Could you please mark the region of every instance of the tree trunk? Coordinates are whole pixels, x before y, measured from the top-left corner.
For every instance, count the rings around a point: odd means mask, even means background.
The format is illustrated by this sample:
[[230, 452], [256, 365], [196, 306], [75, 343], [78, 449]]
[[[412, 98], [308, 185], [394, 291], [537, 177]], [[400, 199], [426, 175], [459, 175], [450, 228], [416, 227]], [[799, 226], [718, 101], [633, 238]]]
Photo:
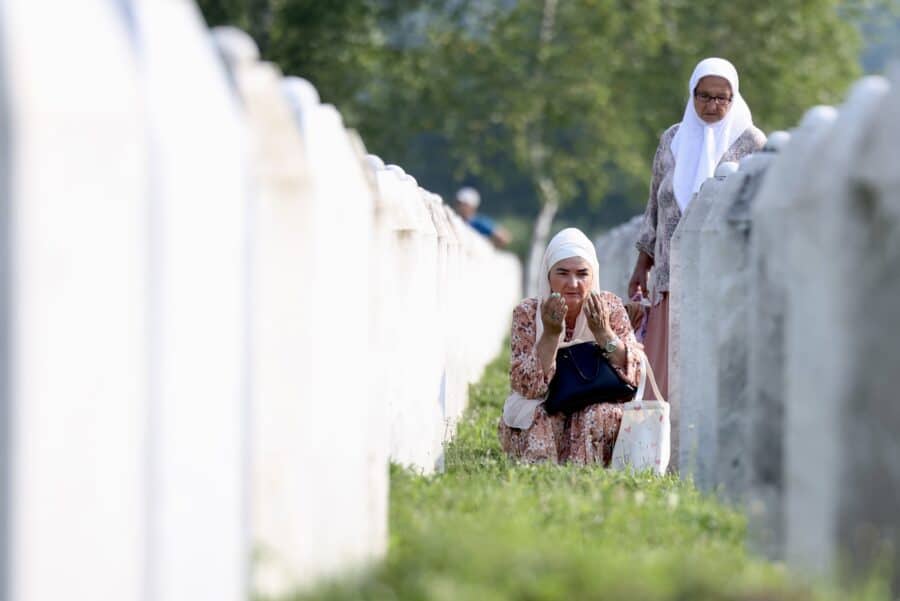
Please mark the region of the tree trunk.
[[540, 270], [543, 252], [547, 245], [553, 221], [558, 209], [558, 193], [554, 182], [546, 177], [539, 177], [537, 182], [542, 200], [541, 210], [536, 220], [533, 232], [527, 272], [526, 291], [529, 298], [537, 295], [539, 280], [542, 276]]
[[[543, 112], [546, 106], [545, 100], [536, 120], [527, 135], [529, 158], [541, 201], [541, 210], [535, 222], [530, 251], [525, 286], [528, 297], [537, 295], [543, 251], [547, 244], [552, 224], [559, 207], [559, 193], [554, 183], [546, 174], [546, 166], [547, 152], [542, 140], [543, 122]], [[549, 48], [554, 36], [555, 22], [558, 0], [545, 0], [543, 10], [537, 50], [537, 66], [534, 75], [536, 79], [543, 79]]]

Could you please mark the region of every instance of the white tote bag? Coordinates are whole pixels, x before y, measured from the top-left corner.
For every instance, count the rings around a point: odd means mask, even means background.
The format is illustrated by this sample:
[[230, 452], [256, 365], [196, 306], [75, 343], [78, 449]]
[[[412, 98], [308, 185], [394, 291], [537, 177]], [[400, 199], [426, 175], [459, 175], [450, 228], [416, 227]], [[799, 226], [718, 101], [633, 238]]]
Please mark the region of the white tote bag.
[[[670, 459], [670, 443], [671, 429], [669, 404], [663, 399], [646, 356], [642, 356], [641, 380], [634, 400], [623, 404], [623, 416], [615, 445], [611, 464], [614, 469], [624, 469], [629, 466], [636, 470], [653, 469], [656, 474], [661, 475], [665, 473]], [[645, 387], [647, 375], [657, 400], [645, 400]]]

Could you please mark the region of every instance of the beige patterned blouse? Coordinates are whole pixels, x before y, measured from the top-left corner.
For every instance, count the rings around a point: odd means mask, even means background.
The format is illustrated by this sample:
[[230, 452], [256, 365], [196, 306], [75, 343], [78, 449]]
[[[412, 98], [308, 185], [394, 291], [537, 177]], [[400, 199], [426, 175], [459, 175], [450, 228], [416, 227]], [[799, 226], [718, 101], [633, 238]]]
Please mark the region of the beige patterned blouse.
[[[681, 217], [681, 210], [675, 197], [673, 183], [675, 160], [671, 148], [671, 143], [680, 124], [674, 124], [663, 133], [653, 161], [651, 186], [647, 205], [636, 245], [638, 249], [654, 258], [654, 265], [648, 284], [653, 295], [653, 304], [658, 303], [662, 298], [662, 293], [669, 291], [669, 267], [670, 241]], [[720, 160], [720, 164], [724, 162], [738, 162], [744, 157], [761, 149], [766, 141], [766, 136], [761, 130], [751, 126], [733, 143]]]
[[[596, 403], [568, 416], [562, 414], [548, 415], [542, 403], [535, 408], [533, 421], [527, 429], [511, 428], [500, 419], [498, 425], [498, 434], [503, 450], [512, 457], [530, 463], [545, 462], [609, 465], [622, 416], [621, 404], [614, 403]], [[527, 398], [540, 398], [544, 396], [555, 371], [555, 364], [545, 373], [535, 353], [537, 298], [523, 300], [514, 311], [511, 338], [510, 387]], [[621, 299], [611, 292], [602, 291], [601, 296], [610, 310], [610, 326], [622, 342], [626, 352], [626, 360], [624, 368], [614, 367], [622, 379], [636, 387], [640, 380], [642, 348], [635, 338]]]

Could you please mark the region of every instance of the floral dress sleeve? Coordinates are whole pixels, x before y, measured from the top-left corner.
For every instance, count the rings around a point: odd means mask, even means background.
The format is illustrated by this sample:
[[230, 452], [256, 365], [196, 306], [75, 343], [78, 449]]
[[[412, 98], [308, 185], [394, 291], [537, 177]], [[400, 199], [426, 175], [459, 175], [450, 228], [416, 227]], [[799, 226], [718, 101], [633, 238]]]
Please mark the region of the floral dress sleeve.
[[664, 169], [662, 163], [662, 157], [667, 136], [668, 131], [662, 136], [654, 157], [652, 168], [652, 174], [649, 197], [636, 243], [638, 250], [652, 257], [655, 253], [655, 245], [657, 233], [658, 211], [658, 204], [657, 200], [659, 187], [664, 175]]
[[641, 362], [642, 346], [637, 342], [626, 311], [620, 298], [613, 293], [605, 291], [600, 294], [610, 310], [610, 325], [623, 344], [626, 352], [626, 362], [624, 368], [613, 366], [616, 371], [625, 381], [633, 386], [637, 387], [639, 383]]
[[764, 146], [767, 140], [766, 135], [760, 130], [754, 126], [749, 126], [742, 134], [731, 146], [722, 157], [720, 164], [724, 162], [738, 162], [747, 155], [760, 151]]
[[514, 309], [511, 332], [511, 348], [510, 381], [511, 388], [523, 396], [532, 399], [541, 398], [546, 394], [548, 386], [556, 367], [552, 366], [548, 373], [544, 373], [542, 366], [535, 353], [536, 333], [536, 313], [538, 302], [536, 298], [530, 298], [523, 301]]

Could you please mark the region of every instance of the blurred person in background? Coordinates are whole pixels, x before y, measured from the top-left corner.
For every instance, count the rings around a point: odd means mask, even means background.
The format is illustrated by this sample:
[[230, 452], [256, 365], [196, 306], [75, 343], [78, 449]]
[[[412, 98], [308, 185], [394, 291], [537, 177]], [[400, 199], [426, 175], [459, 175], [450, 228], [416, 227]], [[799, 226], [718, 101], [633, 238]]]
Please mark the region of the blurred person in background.
[[[688, 91], [689, 95], [681, 122], [670, 127], [663, 133], [653, 161], [651, 186], [647, 205], [636, 245], [639, 255], [628, 288], [628, 297], [639, 304], [646, 295], [650, 297], [649, 310], [644, 320], [646, 329], [643, 341], [647, 356], [663, 395], [668, 399], [668, 343], [669, 259], [671, 238], [683, 214], [703, 182], [714, 175], [717, 165], [725, 161], [739, 162], [741, 158], [759, 150], [765, 145], [766, 137], [753, 123], [750, 109], [740, 94], [738, 72], [729, 61], [719, 58], [707, 58], [697, 64], [690, 79]], [[629, 306], [636, 324], [639, 316], [637, 304]]]
[[456, 193], [456, 209], [459, 215], [474, 229], [489, 239], [498, 248], [505, 248], [512, 239], [506, 229], [499, 225], [492, 219], [482, 214], [477, 211], [481, 201], [480, 193], [472, 187], [463, 187]]

